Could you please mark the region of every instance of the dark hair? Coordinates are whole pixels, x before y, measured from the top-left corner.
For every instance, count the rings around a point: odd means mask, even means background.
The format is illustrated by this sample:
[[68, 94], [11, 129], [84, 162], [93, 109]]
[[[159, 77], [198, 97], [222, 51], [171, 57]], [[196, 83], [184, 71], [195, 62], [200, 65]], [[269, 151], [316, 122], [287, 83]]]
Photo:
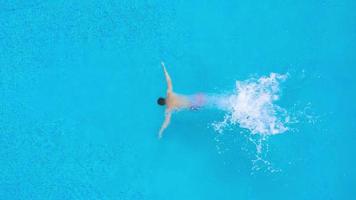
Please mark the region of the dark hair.
[[166, 104], [166, 102], [165, 98], [160, 97], [159, 99], [158, 97], [157, 103], [162, 106]]

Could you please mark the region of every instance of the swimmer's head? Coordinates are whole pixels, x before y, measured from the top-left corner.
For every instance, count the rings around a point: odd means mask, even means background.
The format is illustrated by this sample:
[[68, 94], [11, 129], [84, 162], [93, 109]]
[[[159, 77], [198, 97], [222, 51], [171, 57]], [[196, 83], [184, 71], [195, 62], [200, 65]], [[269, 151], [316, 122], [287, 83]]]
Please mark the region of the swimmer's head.
[[167, 103], [166, 102], [165, 98], [160, 97], [159, 99], [158, 97], [157, 103], [162, 106], [163, 106]]

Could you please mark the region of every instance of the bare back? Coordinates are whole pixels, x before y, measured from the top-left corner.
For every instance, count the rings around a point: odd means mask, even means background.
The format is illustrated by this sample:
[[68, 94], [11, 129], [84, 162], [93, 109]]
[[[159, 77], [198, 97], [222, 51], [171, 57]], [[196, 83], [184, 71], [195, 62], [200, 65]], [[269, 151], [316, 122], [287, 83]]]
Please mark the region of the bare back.
[[177, 94], [172, 92], [167, 92], [167, 105], [168, 109], [175, 109], [188, 108], [190, 105], [189, 99], [186, 97], [182, 95]]
[[167, 128], [169, 124], [171, 119], [172, 111], [191, 107], [191, 103], [189, 100], [189, 98], [183, 95], [177, 94], [173, 92], [173, 85], [170, 77], [165, 67], [163, 61], [161, 64], [163, 69], [167, 84], [167, 88], [166, 105], [167, 106], [165, 112], [165, 119], [160, 129], [159, 134], [159, 138], [161, 138], [163, 134], [163, 131]]

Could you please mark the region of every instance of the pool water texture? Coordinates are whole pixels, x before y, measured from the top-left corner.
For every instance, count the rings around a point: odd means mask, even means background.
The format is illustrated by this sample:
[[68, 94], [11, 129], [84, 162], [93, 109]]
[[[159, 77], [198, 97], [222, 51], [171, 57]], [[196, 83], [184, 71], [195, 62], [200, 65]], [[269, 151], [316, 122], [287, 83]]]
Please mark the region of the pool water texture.
[[[354, 198], [356, 182], [355, 158], [356, 130], [355, 77], [356, 67], [356, 2], [350, 0], [280, 1], [167, 1], [157, 0], [143, 1], [133, 0], [47, 1], [1, 0], [0, 5], [0, 199], [121, 199], [125, 200], [238, 199], [342, 200]], [[198, 109], [174, 111], [171, 122], [162, 138], [158, 140], [158, 132], [164, 119], [164, 107], [157, 105], [157, 98], [166, 95], [166, 83], [160, 62], [164, 62], [172, 79], [175, 92], [186, 95], [204, 94], [209, 103]]]

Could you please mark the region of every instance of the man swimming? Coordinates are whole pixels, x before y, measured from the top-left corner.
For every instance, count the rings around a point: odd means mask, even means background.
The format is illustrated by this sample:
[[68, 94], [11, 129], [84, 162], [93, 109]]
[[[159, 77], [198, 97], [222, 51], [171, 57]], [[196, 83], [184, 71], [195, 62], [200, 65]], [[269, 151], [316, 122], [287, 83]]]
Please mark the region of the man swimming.
[[167, 128], [170, 122], [172, 112], [176, 110], [184, 109], [188, 108], [196, 110], [197, 109], [203, 106], [206, 102], [205, 96], [202, 94], [198, 94], [190, 96], [187, 96], [179, 94], [173, 92], [173, 87], [171, 79], [169, 75], [163, 62], [161, 62], [162, 67], [163, 69], [167, 84], [167, 87], [166, 98], [161, 97], [157, 99], [157, 103], [162, 106], [166, 105], [165, 115], [165, 119], [159, 131], [159, 138], [161, 138], [164, 130]]

